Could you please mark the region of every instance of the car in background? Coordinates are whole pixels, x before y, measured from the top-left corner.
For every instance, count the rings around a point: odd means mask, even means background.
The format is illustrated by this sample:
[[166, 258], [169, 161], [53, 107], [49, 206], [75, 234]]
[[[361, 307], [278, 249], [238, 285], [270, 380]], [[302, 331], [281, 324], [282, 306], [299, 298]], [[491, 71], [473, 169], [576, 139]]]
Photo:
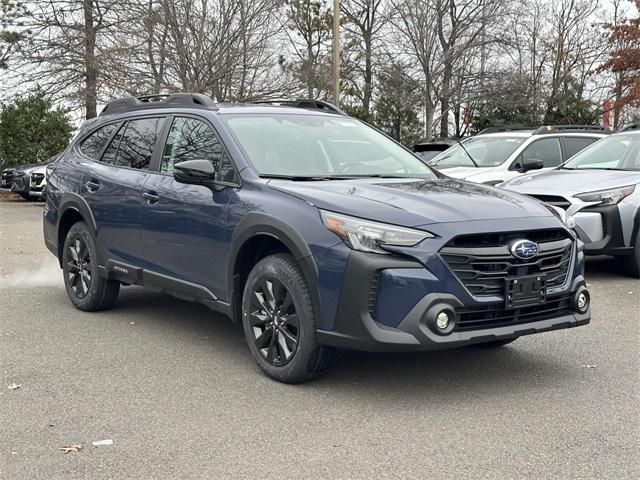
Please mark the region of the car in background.
[[585, 253], [593, 255], [611, 255], [620, 257], [628, 273], [640, 279], [640, 125], [603, 139], [575, 155], [567, 162], [553, 170], [527, 175], [505, 182], [501, 187], [531, 196], [565, 212], [568, 217], [572, 217], [579, 237], [585, 244]]
[[438, 155], [452, 146], [457, 144], [457, 140], [441, 137], [422, 141], [414, 146], [414, 153], [424, 162], [428, 164]]
[[562, 125], [564, 126], [545, 126], [537, 129], [521, 127], [511, 127], [489, 128], [438, 155], [430, 164], [448, 176], [473, 182], [494, 185], [519, 176], [530, 171], [557, 167], [581, 150], [613, 131], [610, 127]]
[[33, 164], [28, 164], [15, 167], [6, 168], [0, 172], [0, 188], [10, 190], [14, 182], [14, 179], [24, 171], [39, 166], [38, 162]]
[[[34, 164], [17, 169], [8, 169], [3, 172], [3, 185], [10, 185], [10, 190], [15, 193], [19, 194], [24, 199], [28, 201], [36, 199], [40, 199], [44, 200], [46, 198], [47, 176], [47, 171], [52, 164], [56, 161], [59, 155], [50, 158], [46, 163]], [[7, 172], [5, 182], [5, 172]]]

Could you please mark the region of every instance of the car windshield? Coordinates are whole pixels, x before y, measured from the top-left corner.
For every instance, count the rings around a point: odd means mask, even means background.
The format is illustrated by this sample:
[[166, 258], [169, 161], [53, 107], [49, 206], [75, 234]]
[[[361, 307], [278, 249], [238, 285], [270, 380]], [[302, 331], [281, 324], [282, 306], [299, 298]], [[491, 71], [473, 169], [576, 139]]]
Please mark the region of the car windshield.
[[439, 168], [446, 167], [475, 167], [476, 165], [480, 167], [495, 167], [504, 163], [520, 145], [524, 142], [527, 137], [517, 136], [480, 136], [469, 138], [463, 142], [464, 150], [460, 145], [456, 145], [443, 152], [434, 159], [430, 164]]
[[563, 169], [585, 169], [630, 170], [640, 170], [640, 135], [636, 134], [615, 134], [598, 141], [575, 155], [567, 162], [560, 167]]
[[332, 178], [370, 176], [415, 176], [435, 178], [435, 173], [411, 153], [382, 134], [358, 120], [346, 117], [331, 115], [286, 114], [228, 114], [222, 116], [240, 147], [261, 176], [310, 177]]

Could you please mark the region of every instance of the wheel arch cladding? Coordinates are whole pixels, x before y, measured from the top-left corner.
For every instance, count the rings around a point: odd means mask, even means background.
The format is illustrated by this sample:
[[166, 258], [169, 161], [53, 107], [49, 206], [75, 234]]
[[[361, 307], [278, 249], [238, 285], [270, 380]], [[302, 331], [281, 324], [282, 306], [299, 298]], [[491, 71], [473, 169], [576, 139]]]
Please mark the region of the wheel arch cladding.
[[309, 289], [312, 298], [314, 315], [318, 322], [321, 318], [321, 307], [318, 286], [318, 271], [309, 246], [298, 232], [289, 224], [271, 215], [259, 213], [249, 213], [236, 228], [232, 240], [233, 246], [228, 267], [229, 288], [228, 297], [231, 301], [231, 312], [233, 320], [237, 322], [241, 320], [242, 295], [248, 274], [256, 263], [263, 258], [274, 253], [290, 253], [298, 264]]
[[85, 221], [91, 232], [95, 237], [96, 231], [96, 223], [89, 207], [83, 198], [76, 194], [68, 192], [63, 196], [58, 209], [60, 213], [57, 228], [57, 238], [58, 258], [60, 263], [62, 258], [62, 250], [64, 245], [64, 241], [68, 232], [74, 224], [80, 221]]

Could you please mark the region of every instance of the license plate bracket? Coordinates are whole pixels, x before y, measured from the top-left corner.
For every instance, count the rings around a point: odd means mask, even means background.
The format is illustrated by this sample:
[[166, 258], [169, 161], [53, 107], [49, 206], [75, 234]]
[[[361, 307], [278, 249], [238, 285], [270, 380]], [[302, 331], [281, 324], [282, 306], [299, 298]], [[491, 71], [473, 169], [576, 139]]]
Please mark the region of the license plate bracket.
[[506, 279], [505, 306], [506, 309], [512, 309], [545, 304], [546, 302], [546, 275], [528, 275], [530, 276], [512, 277]]

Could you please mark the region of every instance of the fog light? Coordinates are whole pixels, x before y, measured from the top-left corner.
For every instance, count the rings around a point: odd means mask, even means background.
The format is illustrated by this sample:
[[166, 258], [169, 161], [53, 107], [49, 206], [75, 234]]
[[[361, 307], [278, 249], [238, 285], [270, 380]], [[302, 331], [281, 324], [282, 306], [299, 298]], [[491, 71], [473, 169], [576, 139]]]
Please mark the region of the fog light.
[[587, 306], [588, 302], [587, 296], [583, 293], [579, 293], [581, 294], [578, 297], [578, 307], [579, 309], [583, 309]]
[[576, 310], [580, 313], [585, 313], [588, 311], [590, 304], [590, 297], [589, 293], [585, 288], [576, 294], [575, 301], [575, 306]]
[[447, 313], [443, 311], [438, 314], [436, 318], [436, 325], [439, 329], [444, 330], [449, 326], [450, 319], [448, 314]]

